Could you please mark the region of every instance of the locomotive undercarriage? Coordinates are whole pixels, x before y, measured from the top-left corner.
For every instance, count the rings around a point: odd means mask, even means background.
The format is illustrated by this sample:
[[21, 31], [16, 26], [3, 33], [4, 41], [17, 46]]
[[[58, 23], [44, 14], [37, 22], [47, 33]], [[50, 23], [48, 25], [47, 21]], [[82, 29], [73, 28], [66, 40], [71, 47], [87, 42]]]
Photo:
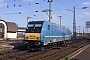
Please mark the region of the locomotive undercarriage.
[[58, 46], [64, 43], [66, 43], [66, 41], [62, 41], [50, 43], [46, 44], [48, 45], [43, 45], [43, 43], [39, 41], [35, 41], [29, 40], [31, 41], [27, 40], [24, 40], [25, 43], [23, 44], [26, 44], [28, 50], [44, 50], [50, 48], [52, 48], [54, 46]]
[[27, 47], [27, 49], [32, 50], [40, 50], [44, 47], [42, 42], [38, 41], [29, 40], [31, 41], [27, 40], [23, 40], [27, 43], [25, 43]]

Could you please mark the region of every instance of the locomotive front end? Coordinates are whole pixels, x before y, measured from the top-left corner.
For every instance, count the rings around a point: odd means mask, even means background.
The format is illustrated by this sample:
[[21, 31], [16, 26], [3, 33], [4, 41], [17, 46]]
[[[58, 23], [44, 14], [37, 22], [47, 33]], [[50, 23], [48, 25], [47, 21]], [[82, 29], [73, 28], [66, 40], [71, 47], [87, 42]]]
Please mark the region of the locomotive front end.
[[41, 33], [43, 22], [44, 21], [39, 22], [41, 21], [31, 21], [33, 22], [29, 22], [27, 26], [25, 36], [25, 40], [24, 41], [27, 46], [27, 48], [31, 49], [35, 49], [36, 51], [36, 49], [41, 47], [43, 45], [41, 41]]
[[40, 33], [26, 33], [25, 36], [25, 40], [34, 40], [32, 41], [38, 40], [39, 42], [40, 38]]

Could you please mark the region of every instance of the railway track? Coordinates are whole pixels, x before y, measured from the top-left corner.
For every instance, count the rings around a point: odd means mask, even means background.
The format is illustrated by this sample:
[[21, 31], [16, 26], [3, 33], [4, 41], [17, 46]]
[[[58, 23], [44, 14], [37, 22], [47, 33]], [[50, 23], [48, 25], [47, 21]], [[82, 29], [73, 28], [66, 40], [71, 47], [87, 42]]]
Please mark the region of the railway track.
[[[86, 41], [82, 40], [84, 41], [76, 41], [72, 43], [68, 43], [68, 44], [56, 47], [55, 47], [41, 51], [32, 52], [22, 51], [18, 50], [14, 50], [10, 49], [3, 51], [0, 52], [0, 60], [58, 60], [63, 57], [67, 55], [80, 48], [88, 44], [89, 44], [89, 42], [85, 40]], [[63, 46], [64, 46], [64, 47], [63, 48]]]
[[[86, 42], [82, 42], [80, 43], [76, 44], [78, 43], [70, 44], [70, 46], [68, 47], [61, 47], [61, 49], [54, 49], [48, 52], [46, 52], [43, 54], [36, 56], [32, 57], [26, 60], [32, 59], [30, 60], [58, 60], [63, 57], [71, 53], [79, 48], [80, 48], [85, 45], [88, 44]], [[85, 44], [85, 43], [86, 43], [87, 44]], [[78, 45], [79, 45], [79, 46], [78, 47]], [[53, 57], [54, 57], [54, 58], [53, 59]]]

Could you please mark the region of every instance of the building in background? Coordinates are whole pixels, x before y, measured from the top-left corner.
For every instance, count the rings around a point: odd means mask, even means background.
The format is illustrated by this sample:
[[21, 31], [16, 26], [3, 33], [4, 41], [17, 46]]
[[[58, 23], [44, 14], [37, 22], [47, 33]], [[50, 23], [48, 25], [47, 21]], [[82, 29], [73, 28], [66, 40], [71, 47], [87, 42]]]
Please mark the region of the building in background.
[[24, 37], [25, 29], [27, 28], [23, 27], [17, 27], [16, 23], [12, 22], [7, 22], [3, 20], [0, 20], [0, 38], [15, 38]]
[[0, 38], [17, 38], [17, 27], [16, 23], [12, 22], [5, 22], [4, 20], [0, 20]]

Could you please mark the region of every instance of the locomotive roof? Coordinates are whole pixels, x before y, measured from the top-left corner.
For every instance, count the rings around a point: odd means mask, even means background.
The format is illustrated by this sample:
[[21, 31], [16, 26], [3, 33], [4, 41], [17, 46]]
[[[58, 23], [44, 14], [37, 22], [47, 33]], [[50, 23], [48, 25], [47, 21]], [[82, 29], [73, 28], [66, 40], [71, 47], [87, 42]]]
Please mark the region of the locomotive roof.
[[51, 23], [55, 26], [66, 28], [66, 26], [60, 25], [53, 22]]
[[31, 21], [28, 23], [43, 23], [45, 21]]
[[[57, 24], [53, 22], [52, 23], [51, 21], [52, 25], [59, 27], [65, 28], [66, 29], [70, 29], [66, 27], [67, 26]], [[48, 20], [43, 20], [45, 21], [29, 21], [29, 23], [44, 23], [42, 22], [46, 21]], [[49, 22], [50, 21], [48, 21], [48, 22]]]

